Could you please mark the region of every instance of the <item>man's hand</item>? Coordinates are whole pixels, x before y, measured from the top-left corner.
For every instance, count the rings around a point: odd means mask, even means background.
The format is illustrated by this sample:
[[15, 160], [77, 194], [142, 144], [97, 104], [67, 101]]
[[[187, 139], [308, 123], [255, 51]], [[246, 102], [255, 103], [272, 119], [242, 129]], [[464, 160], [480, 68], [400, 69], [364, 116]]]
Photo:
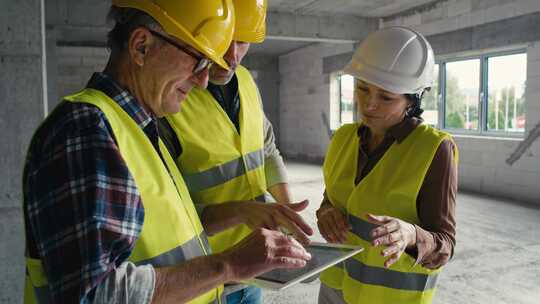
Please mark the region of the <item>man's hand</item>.
[[344, 243], [347, 238], [347, 234], [351, 227], [347, 220], [346, 216], [331, 204], [322, 204], [316, 213], [318, 221], [317, 222], [318, 227], [321, 234], [326, 241], [332, 243]]
[[276, 268], [300, 268], [305, 266], [307, 261], [311, 259], [311, 255], [294, 239], [280, 232], [259, 228], [231, 248], [221, 253], [196, 257], [174, 266], [164, 267], [156, 267], [156, 287], [152, 303], [185, 303], [199, 295], [225, 283], [246, 280]]
[[252, 201], [240, 202], [237, 203], [237, 211], [241, 217], [241, 221], [254, 230], [258, 228], [264, 228], [272, 230], [279, 230], [279, 228], [285, 228], [288, 232], [292, 233], [297, 240], [307, 246], [310, 242], [308, 236], [313, 234], [313, 230], [303, 219], [298, 213], [306, 208], [309, 203], [307, 200], [297, 203], [284, 204], [274, 203], [264, 203]]
[[302, 245], [292, 238], [287, 236], [280, 232], [259, 228], [233, 247], [220, 254], [224, 259], [227, 270], [227, 275], [228, 281], [239, 281], [248, 279], [276, 268], [300, 268], [305, 266], [307, 261], [311, 259], [311, 255], [304, 249]]
[[387, 269], [389, 267], [397, 261], [406, 248], [411, 247], [416, 245], [416, 229], [414, 225], [397, 218], [386, 216], [378, 216], [370, 214], [367, 214], [367, 220], [371, 223], [380, 226], [370, 231], [373, 246], [385, 245], [387, 247], [380, 253], [385, 257], [390, 257], [386, 261], [384, 265]]

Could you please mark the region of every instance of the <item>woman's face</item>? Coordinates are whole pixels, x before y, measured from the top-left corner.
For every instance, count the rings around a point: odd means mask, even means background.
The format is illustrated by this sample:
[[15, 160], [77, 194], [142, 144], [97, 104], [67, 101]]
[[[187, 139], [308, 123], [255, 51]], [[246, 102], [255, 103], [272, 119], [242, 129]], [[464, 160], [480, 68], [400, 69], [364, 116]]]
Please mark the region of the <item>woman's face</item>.
[[373, 131], [379, 133], [384, 133], [392, 126], [402, 121], [405, 115], [409, 102], [403, 94], [396, 94], [387, 91], [377, 86], [370, 84], [356, 78], [355, 82], [354, 97], [358, 107], [359, 116], [364, 124], [368, 126]]

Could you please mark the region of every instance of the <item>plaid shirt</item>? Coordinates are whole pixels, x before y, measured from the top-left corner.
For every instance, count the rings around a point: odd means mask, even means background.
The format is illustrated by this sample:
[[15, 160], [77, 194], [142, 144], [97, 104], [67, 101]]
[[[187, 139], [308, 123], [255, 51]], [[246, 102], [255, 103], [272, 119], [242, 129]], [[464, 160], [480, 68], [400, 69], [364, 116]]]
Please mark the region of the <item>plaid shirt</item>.
[[[131, 174], [119, 152], [112, 130], [103, 112], [90, 104], [63, 102], [51, 113], [46, 121], [34, 135], [27, 156], [23, 178], [24, 209], [27, 256], [41, 259], [48, 279], [50, 292], [54, 303], [91, 303], [95, 289], [112, 271], [128, 258], [142, 229], [144, 212], [139, 191]], [[156, 120], [145, 111], [130, 93], [122, 89], [108, 76], [102, 73], [94, 73], [87, 86], [104, 92], [122, 107], [157, 147], [158, 135]]]

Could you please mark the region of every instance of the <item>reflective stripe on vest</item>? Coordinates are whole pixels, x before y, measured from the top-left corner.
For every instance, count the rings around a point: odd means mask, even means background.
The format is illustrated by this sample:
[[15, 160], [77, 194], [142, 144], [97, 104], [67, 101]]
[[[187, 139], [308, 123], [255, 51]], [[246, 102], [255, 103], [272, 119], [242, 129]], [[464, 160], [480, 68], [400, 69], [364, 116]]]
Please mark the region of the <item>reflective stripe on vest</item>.
[[[198, 238], [194, 236], [194, 238], [180, 246], [170, 251], [149, 259], [136, 262], [135, 265], [143, 265], [150, 264], [155, 267], [173, 266], [196, 257], [201, 256], [201, 249]], [[40, 280], [45, 285], [35, 284], [30, 292], [34, 292], [35, 299], [25, 291], [25, 303], [35, 303], [46, 304], [51, 303], [51, 299], [48, 286], [43, 280], [43, 278], [35, 280], [30, 277], [28, 267], [26, 268], [26, 281], [33, 283]], [[41, 273], [44, 278], [41, 261], [32, 258], [35, 269], [39, 268], [38, 273]], [[208, 246], [208, 242], [205, 233], [199, 236]], [[227, 303], [224, 300], [225, 294], [222, 294], [221, 303]], [[207, 303], [219, 303], [219, 301], [215, 300]], [[220, 294], [224, 291], [220, 290]], [[200, 302], [192, 302], [196, 304]]]
[[248, 153], [244, 156], [203, 171], [189, 174], [184, 174], [184, 178], [187, 186], [192, 191], [198, 192], [227, 182], [235, 178], [246, 174], [246, 172], [260, 167], [264, 165], [264, 154], [263, 149]]
[[[35, 286], [33, 290], [35, 293], [36, 298], [34, 302], [27, 302], [25, 298], [25, 303], [32, 303], [47, 304], [52, 303], [49, 296], [49, 292], [48, 287], [39, 287], [41, 288], [36, 287]], [[227, 303], [226, 300], [226, 295], [224, 294], [222, 295], [221, 296], [220, 301], [216, 300], [214, 300], [207, 303], [209, 304], [220, 304]], [[188, 303], [192, 303], [191, 301]]]
[[[148, 138], [131, 117], [115, 102], [101, 92], [93, 89], [86, 89], [79, 93], [65, 98], [67, 102], [80, 102], [92, 104], [99, 108], [105, 115], [113, 131], [121, 154], [134, 179], [144, 207], [145, 215], [142, 230], [128, 259], [136, 264], [151, 264], [156, 267], [173, 266], [195, 257], [208, 254], [208, 241], [189, 195], [187, 188], [172, 158], [161, 140], [158, 141], [162, 159]], [[45, 277], [40, 261], [27, 258], [27, 266], [29, 270], [29, 276], [34, 286], [40, 288], [35, 290], [36, 294], [45, 300], [48, 294], [42, 290], [47, 288], [47, 284], [36, 283], [35, 277], [38, 281]], [[188, 303], [200, 304], [213, 303], [219, 300], [223, 285], [197, 297]]]
[[[410, 273], [391, 270], [379, 267], [373, 267], [366, 265], [355, 259], [348, 259], [345, 263], [345, 267], [350, 277], [366, 284], [371, 284], [384, 286], [397, 289], [421, 291], [428, 290], [434, 288], [438, 277], [438, 273], [431, 275], [416, 273]], [[369, 235], [370, 231], [378, 226], [370, 223], [348, 213], [348, 220], [352, 228], [352, 232], [368, 243], [371, 238]]]
[[368, 266], [353, 258], [345, 261], [345, 267], [349, 276], [357, 281], [367, 284], [378, 285], [396, 289], [416, 291], [423, 291], [435, 288], [438, 276], [438, 272], [432, 275], [394, 271], [378, 267], [374, 267]]
[[[236, 71], [240, 101], [239, 124], [239, 131], [219, 104], [207, 89], [193, 88], [183, 103], [179, 113], [167, 117], [168, 122], [179, 140], [182, 148], [182, 153], [176, 161], [185, 179], [194, 203], [198, 206], [205, 207], [209, 204], [220, 204], [228, 201], [251, 200], [258, 198], [262, 198], [267, 188], [264, 170], [264, 131], [263, 126], [264, 116], [258, 90], [249, 72], [244, 67], [239, 66]], [[232, 246], [248, 235], [252, 231], [245, 225], [241, 224], [209, 237], [210, 244], [214, 252], [220, 252]]]
[[134, 264], [139, 265], [143, 265], [150, 264], [156, 267], [162, 267], [175, 265], [181, 262], [189, 260], [199, 256], [203, 255], [200, 244], [199, 239], [202, 239], [205, 245], [209, 248], [207, 238], [205, 234], [203, 234], [198, 237], [195, 237], [180, 246], [162, 254], [158, 256], [144, 260], [138, 261]]
[[356, 280], [366, 284], [378, 285], [396, 289], [423, 291], [435, 288], [439, 274], [427, 275], [415, 273], [410, 273], [394, 271], [378, 267], [373, 267], [366, 265], [355, 259], [349, 259], [341, 263], [339, 263], [333, 266], [340, 269], [347, 269], [348, 275]]
[[387, 269], [384, 266], [385, 257], [381, 256], [382, 246], [372, 247], [369, 232], [376, 227], [365, 219], [366, 213], [396, 217], [411, 223], [419, 224], [416, 208], [416, 199], [426, 173], [441, 142], [445, 139], [451, 139], [448, 135], [425, 125], [420, 125], [400, 143], [395, 143], [390, 147], [372, 170], [358, 185], [353, 184], [356, 175], [359, 146], [358, 123], [344, 126], [337, 131], [330, 144], [323, 168], [327, 194], [331, 203], [346, 214], [353, 229], [348, 234], [347, 243], [365, 247], [364, 251], [345, 262], [343, 266], [332, 267], [321, 275], [321, 281], [328, 286], [342, 291], [345, 301], [350, 304], [373, 302], [375, 298], [378, 303], [430, 303], [432, 298], [440, 269], [432, 270], [415, 264], [415, 260], [405, 252], [398, 261]]

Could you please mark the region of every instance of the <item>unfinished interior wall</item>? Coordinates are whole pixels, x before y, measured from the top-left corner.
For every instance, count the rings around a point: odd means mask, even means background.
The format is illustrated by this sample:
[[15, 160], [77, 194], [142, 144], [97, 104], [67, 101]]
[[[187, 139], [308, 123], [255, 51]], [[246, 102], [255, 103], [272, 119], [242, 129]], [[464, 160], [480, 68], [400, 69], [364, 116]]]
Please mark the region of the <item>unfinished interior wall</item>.
[[44, 30], [42, 9], [44, 1], [36, 0], [7, 0], [2, 2], [2, 9], [0, 9], [0, 102], [2, 109], [0, 116], [0, 129], [4, 130], [0, 147], [0, 169], [2, 173], [0, 188], [0, 267], [2, 271], [0, 278], [0, 303], [22, 303], [24, 271], [24, 231], [22, 209], [22, 170], [27, 149], [33, 132], [43, 118], [46, 105], [43, 82], [46, 78], [43, 72], [44, 38], [42, 34]]
[[104, 68], [108, 60], [109, 52], [106, 48], [98, 47], [74, 47], [65, 46], [61, 47], [56, 47], [56, 60], [57, 64], [56, 83], [57, 97], [53, 102], [56, 103], [64, 96], [77, 92], [86, 86], [86, 83], [94, 72], [101, 72]]
[[242, 64], [249, 69], [258, 87], [263, 103], [264, 111], [267, 117], [272, 124], [274, 129], [274, 133], [276, 137], [276, 141], [279, 146], [280, 124], [279, 109], [280, 105], [279, 98], [279, 87], [280, 83], [279, 72], [278, 59], [276, 56], [262, 55], [253, 55], [249, 53], [243, 60]]
[[280, 57], [279, 61], [280, 83], [280, 128], [281, 150], [287, 157], [315, 161], [321, 161], [325, 153], [330, 139], [328, 135], [327, 118], [330, 111], [330, 74], [325, 72], [323, 68], [324, 57], [331, 57], [338, 54], [349, 53], [353, 50], [353, 44], [329, 44], [325, 43], [309, 46]]
[[399, 26], [399, 25], [413, 27], [425, 35], [428, 36], [435, 34], [457, 30], [494, 22], [514, 17], [526, 15], [540, 10], [540, 1], [534, 0], [439, 0], [439, 1], [392, 16], [380, 20], [380, 28], [394, 25]]

